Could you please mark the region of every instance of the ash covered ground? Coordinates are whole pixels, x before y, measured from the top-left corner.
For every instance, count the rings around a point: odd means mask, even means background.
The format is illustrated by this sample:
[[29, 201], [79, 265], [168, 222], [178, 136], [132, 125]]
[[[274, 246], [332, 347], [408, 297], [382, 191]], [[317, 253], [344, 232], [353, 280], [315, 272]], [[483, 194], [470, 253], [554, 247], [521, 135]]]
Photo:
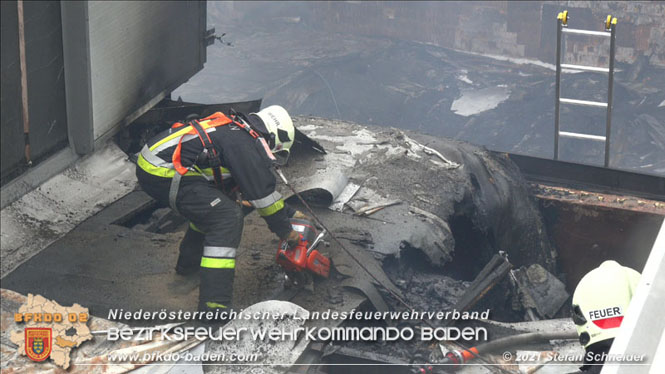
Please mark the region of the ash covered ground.
[[[227, 32], [223, 40], [232, 45], [218, 44], [208, 48], [208, 59], [204, 70], [174, 92], [174, 98], [181, 96], [184, 100], [205, 103], [231, 102], [264, 97], [264, 106], [278, 103], [294, 114], [346, 120], [358, 123], [390, 126], [468, 141], [491, 149], [551, 158], [553, 154], [555, 73], [552, 62], [529, 61], [471, 54], [415, 42], [358, 35], [323, 32], [302, 20], [286, 17], [265, 17], [249, 14], [241, 19], [227, 18], [214, 2], [209, 7], [209, 24], [216, 26], [218, 33]], [[618, 64], [615, 76], [611, 166], [665, 175], [665, 75], [662, 70], [640, 63], [630, 65]], [[563, 106], [561, 112], [562, 130], [600, 135], [605, 133], [605, 109]], [[595, 73], [564, 74], [561, 96], [605, 102], [606, 76]], [[565, 139], [560, 144], [560, 159], [600, 165], [604, 156], [603, 143]]]

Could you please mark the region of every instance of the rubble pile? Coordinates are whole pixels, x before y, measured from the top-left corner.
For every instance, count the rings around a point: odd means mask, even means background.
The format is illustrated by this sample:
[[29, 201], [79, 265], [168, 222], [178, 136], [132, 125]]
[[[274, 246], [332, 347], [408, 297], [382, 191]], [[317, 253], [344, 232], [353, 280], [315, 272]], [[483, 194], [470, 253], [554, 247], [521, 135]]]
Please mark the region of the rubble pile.
[[[558, 312], [568, 296], [563, 289], [562, 298], [551, 301], [550, 310], [542, 311], [537, 297], [549, 287], [562, 285], [556, 276], [556, 254], [548, 240], [539, 212], [527, 192], [527, 188], [515, 166], [507, 159], [494, 155], [469, 144], [391, 129], [377, 128], [310, 117], [298, 117], [295, 125], [327, 150], [325, 156], [308, 149], [294, 149], [292, 162], [283, 170], [315, 208], [315, 212], [348, 248], [371, 255], [381, 266], [372, 268], [380, 282], [375, 280], [331, 242], [327, 249], [340, 276], [374, 283], [391, 310], [406, 310], [405, 306], [393, 296], [397, 293], [415, 311], [477, 310], [491, 309], [490, 319], [519, 321], [552, 317]], [[405, 362], [425, 362], [431, 351], [427, 344], [408, 342], [368, 343], [350, 342], [333, 346], [368, 352], [380, 353]], [[330, 295], [333, 288], [329, 282], [315, 283], [315, 294]], [[307, 307], [314, 309], [337, 304], [325, 298], [317, 303], [307, 298]], [[479, 296], [472, 293], [490, 283], [492, 291]], [[419, 328], [423, 321], [396, 322]], [[533, 295], [519, 290], [532, 288], [535, 283], [540, 285]], [[458, 303], [466, 298], [470, 300], [461, 310]], [[292, 195], [287, 201], [299, 204]], [[290, 196], [289, 190], [283, 189], [283, 195]], [[377, 308], [370, 302], [365, 308]]]

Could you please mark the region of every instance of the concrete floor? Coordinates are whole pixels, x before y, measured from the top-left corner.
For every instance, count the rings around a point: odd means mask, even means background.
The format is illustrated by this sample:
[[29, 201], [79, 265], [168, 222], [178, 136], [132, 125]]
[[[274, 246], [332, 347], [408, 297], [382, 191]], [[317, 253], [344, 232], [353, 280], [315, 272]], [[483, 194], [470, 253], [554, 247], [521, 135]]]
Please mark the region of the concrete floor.
[[197, 280], [177, 276], [173, 270], [177, 255], [177, 248], [180, 237], [179, 233], [165, 235], [133, 230], [113, 223], [129, 212], [151, 202], [150, 198], [142, 192], [132, 192], [82, 223], [62, 238], [49, 246], [2, 279], [3, 287], [25, 294], [36, 293], [64, 304], [78, 303], [87, 306], [93, 315], [106, 318], [109, 308], [158, 310], [162, 308], [179, 309], [190, 309], [197, 304]]

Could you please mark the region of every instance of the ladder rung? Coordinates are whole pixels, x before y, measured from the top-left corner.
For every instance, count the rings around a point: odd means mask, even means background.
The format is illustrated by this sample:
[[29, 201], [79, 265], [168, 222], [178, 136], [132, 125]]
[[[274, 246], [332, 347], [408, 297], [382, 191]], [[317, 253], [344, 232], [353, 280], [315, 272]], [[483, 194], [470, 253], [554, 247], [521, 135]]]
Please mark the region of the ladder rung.
[[612, 34], [608, 32], [598, 31], [587, 30], [577, 29], [564, 28], [563, 27], [562, 32], [566, 33], [575, 34], [587, 35], [596, 36], [608, 36], [608, 37]]
[[561, 68], [565, 68], [584, 71], [589, 71], [600, 72], [609, 73], [609, 68], [596, 67], [580, 65], [566, 64], [561, 64]]
[[603, 107], [607, 108], [607, 103], [593, 101], [581, 100], [565, 98], [561, 98], [559, 99], [561, 103], [565, 103], [579, 105], [586, 106]]
[[560, 136], [565, 137], [581, 139], [586, 139], [598, 141], [606, 141], [606, 137], [602, 136], [593, 135], [567, 132], [560, 131], [559, 134]]

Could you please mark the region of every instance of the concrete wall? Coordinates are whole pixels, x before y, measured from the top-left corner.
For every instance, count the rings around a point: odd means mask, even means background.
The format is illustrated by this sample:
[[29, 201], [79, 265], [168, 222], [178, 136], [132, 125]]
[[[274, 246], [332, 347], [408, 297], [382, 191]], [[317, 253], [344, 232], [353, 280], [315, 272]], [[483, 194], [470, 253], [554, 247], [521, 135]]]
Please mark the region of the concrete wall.
[[[571, 16], [569, 27], [602, 30], [605, 17], [610, 14], [618, 18], [616, 59], [621, 62], [632, 63], [643, 57], [651, 64], [665, 68], [665, 2], [568, 1], [528, 1], [417, 2], [336, 2], [316, 3], [311, 6], [311, 22], [332, 31], [357, 33], [375, 36], [387, 36], [425, 42], [466, 51], [523, 58], [539, 59], [546, 62], [554, 62], [554, 53], [556, 46], [556, 13], [567, 8]], [[570, 39], [567, 50], [575, 55], [569, 62], [593, 65], [606, 66], [608, 52], [607, 39], [601, 42], [584, 37]]]

